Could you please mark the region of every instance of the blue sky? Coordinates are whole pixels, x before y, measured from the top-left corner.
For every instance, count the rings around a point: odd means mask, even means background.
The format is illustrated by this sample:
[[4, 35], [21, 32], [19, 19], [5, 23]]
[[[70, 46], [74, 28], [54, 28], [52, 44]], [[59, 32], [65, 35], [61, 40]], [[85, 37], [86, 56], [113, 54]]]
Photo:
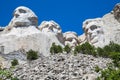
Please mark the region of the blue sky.
[[39, 24], [44, 20], [53, 20], [58, 23], [61, 27], [63, 32], [70, 31], [74, 31], [78, 33], [79, 35], [83, 33], [82, 27], [82, 23], [85, 19], [101, 17], [105, 14], [111, 11], [115, 5], [116, 3], [120, 2], [120, 0], [1, 0], [0, 3], [0, 26], [4, 26], [8, 25], [8, 24], [13, 16], [14, 15], [12, 15], [15, 8], [19, 6], [24, 6], [28, 7], [34, 11], [38, 17], [39, 19]]

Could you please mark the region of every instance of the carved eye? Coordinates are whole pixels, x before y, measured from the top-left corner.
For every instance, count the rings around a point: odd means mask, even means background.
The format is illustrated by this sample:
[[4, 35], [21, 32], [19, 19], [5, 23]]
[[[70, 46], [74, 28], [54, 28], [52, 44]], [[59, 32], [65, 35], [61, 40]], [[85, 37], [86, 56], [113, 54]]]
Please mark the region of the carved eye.
[[93, 25], [89, 28], [92, 30], [97, 29], [97, 26], [95, 25]]
[[15, 10], [13, 15], [17, 18], [19, 17], [19, 14], [15, 13], [18, 11]]
[[22, 9], [19, 9], [19, 12], [22, 13], [26, 13], [26, 11]]

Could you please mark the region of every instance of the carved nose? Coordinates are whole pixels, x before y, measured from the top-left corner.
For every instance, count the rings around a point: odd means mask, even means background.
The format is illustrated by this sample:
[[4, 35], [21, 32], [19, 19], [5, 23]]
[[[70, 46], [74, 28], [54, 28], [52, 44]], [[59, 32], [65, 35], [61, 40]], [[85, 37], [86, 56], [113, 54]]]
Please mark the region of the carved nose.
[[91, 30], [89, 28], [88, 33], [91, 33]]
[[19, 14], [17, 14], [13, 15], [17, 18], [19, 17]]

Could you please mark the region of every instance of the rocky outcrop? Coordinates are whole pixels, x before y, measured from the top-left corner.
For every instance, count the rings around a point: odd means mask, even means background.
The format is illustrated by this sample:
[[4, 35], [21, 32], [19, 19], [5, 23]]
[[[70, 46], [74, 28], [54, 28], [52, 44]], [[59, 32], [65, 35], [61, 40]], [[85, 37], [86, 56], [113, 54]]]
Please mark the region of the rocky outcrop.
[[9, 30], [14, 27], [24, 27], [33, 26], [37, 27], [38, 25], [38, 19], [34, 12], [28, 8], [23, 6], [21, 6], [17, 8], [14, 10], [13, 16], [14, 16], [10, 22], [8, 26], [8, 27], [5, 28], [5, 30]]
[[87, 41], [97, 47], [102, 47], [110, 43], [110, 41], [114, 42], [115, 43], [120, 44], [120, 36], [119, 38], [120, 34], [120, 21], [119, 23], [120, 15], [119, 17], [120, 13], [119, 14], [120, 10], [120, 4], [117, 4], [111, 13], [109, 13], [105, 15], [101, 18], [91, 19], [85, 20], [83, 23], [83, 28], [85, 33], [83, 34], [85, 34], [84, 38], [85, 36], [85, 41]]
[[[3, 33], [0, 34], [0, 53], [9, 54], [9, 53], [23, 49], [26, 51], [30, 50], [30, 49], [40, 52], [38, 53], [42, 53], [45, 57], [46, 56], [50, 55], [50, 50], [49, 50], [53, 42], [55, 42], [55, 43], [60, 45], [63, 46], [61, 42], [59, 40], [57, 36], [56, 38], [56, 34], [50, 33], [49, 34], [41, 31], [37, 28], [35, 27], [37, 27], [37, 23], [38, 23], [37, 17], [34, 13], [33, 11], [28, 8], [21, 6], [23, 7], [20, 7], [16, 8], [14, 12], [14, 16], [9, 24], [5, 29]], [[61, 30], [57, 28], [58, 30], [59, 30], [57, 34], [61, 34]], [[60, 26], [56, 26], [56, 25], [57, 24], [53, 23], [55, 26], [53, 27], [58, 27]], [[56, 28], [52, 28], [55, 29], [56, 29]]]
[[59, 41], [64, 44], [63, 34], [62, 33], [62, 29], [59, 27], [61, 26], [54, 21], [52, 20], [50, 21], [44, 21], [40, 24], [39, 29], [40, 27], [40, 31], [41, 31], [48, 34], [51, 33], [55, 34]]
[[75, 56], [72, 54], [67, 54], [63, 53], [65, 54], [58, 54], [47, 57], [43, 57], [42, 54], [39, 59], [34, 61], [29, 62], [18, 66], [16, 68], [13, 72], [14, 74], [14, 76], [16, 76], [21, 80], [95, 80], [96, 77], [100, 76], [100, 72], [95, 72], [95, 67], [98, 66], [99, 66], [100, 69], [104, 69], [107, 68], [107, 64], [111, 62], [111, 60], [107, 58], [100, 58], [102, 57], [96, 58], [90, 55], [80, 54], [79, 54], [76, 56]]
[[84, 32], [82, 35], [78, 36], [78, 37], [80, 44], [83, 43], [87, 42], [86, 41], [86, 37]]
[[85, 34], [86, 38], [86, 42], [87, 41], [90, 43], [95, 45], [104, 43], [104, 36], [103, 25], [104, 27], [103, 22], [101, 18], [96, 18], [98, 19], [89, 19], [83, 22], [83, 27]]
[[116, 4], [113, 10], [113, 13], [116, 19], [120, 22], [120, 3], [119, 3], [117, 4]]
[[65, 43], [65, 45], [68, 45], [73, 48], [74, 47], [78, 45], [79, 43], [79, 41], [77, 33], [70, 31], [68, 32], [66, 32], [62, 35], [64, 35]]

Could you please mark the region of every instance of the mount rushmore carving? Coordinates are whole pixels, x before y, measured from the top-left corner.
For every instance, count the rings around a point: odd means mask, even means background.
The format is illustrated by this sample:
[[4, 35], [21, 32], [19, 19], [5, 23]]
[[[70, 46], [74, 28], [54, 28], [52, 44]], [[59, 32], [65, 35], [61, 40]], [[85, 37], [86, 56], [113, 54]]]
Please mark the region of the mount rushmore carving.
[[62, 30], [59, 24], [58, 24], [54, 21], [43, 21], [38, 27], [38, 18], [34, 12], [28, 8], [23, 6], [21, 6], [15, 9], [14, 11], [14, 15], [9, 24], [4, 28], [0, 28], [0, 49], [2, 53], [7, 54], [14, 51], [21, 50], [23, 49], [27, 51], [31, 49], [36, 50], [34, 51], [39, 51], [39, 53], [43, 53], [45, 55], [49, 55], [49, 50], [53, 42], [62, 46], [66, 45], [70, 45], [71, 48], [73, 48], [77, 45], [81, 44], [85, 42], [88, 42], [93, 45], [97, 47], [102, 47], [105, 45], [109, 44], [110, 41], [120, 44], [120, 4], [116, 4], [116, 5], [113, 10], [109, 13], [105, 15], [101, 18], [91, 19], [85, 20], [83, 23], [83, 28], [84, 32], [83, 34], [79, 36], [74, 32], [70, 31], [68, 32], [62, 33]]

